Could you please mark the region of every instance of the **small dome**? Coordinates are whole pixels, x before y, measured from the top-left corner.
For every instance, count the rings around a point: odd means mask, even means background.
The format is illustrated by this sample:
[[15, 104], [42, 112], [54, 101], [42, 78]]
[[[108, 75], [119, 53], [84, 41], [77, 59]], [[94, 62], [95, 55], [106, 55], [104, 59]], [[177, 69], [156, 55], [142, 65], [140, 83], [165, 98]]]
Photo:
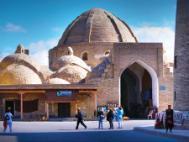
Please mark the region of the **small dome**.
[[0, 71], [0, 84], [3, 85], [8, 85], [25, 84], [42, 84], [42, 82], [38, 74], [37, 74], [31, 69], [23, 65], [13, 64], [12, 64], [8, 66], [4, 69]]
[[52, 77], [56, 77], [61, 78], [67, 80], [72, 83], [77, 83], [81, 81], [82, 79], [86, 78], [88, 71], [84, 69], [79, 66], [75, 65], [67, 65], [59, 69], [56, 73], [52, 75]]
[[87, 73], [91, 71], [91, 69], [83, 60], [76, 56], [74, 56], [74, 53], [71, 47], [68, 47], [68, 51], [69, 55], [65, 55], [59, 58], [56, 63], [55, 65], [56, 65], [57, 72], [56, 72], [50, 77], [56, 77], [64, 79], [72, 83], [76, 83], [79, 82], [87, 76]]
[[79, 66], [88, 71], [92, 71], [91, 70], [90, 66], [89, 66], [80, 58], [76, 56], [70, 55], [65, 55], [61, 57], [56, 61], [55, 65], [57, 69], [61, 69], [60, 68], [69, 64], [71, 64]]
[[52, 78], [48, 80], [48, 83], [51, 84], [71, 84], [69, 82], [63, 79], [59, 78]]
[[91, 67], [86, 64], [82, 59], [76, 56], [74, 56], [74, 52], [72, 48], [70, 47], [68, 47], [68, 51], [69, 55], [65, 55], [59, 58], [58, 59], [55, 63], [55, 66], [56, 70], [57, 70], [64, 66], [69, 65], [75, 65], [80, 67], [88, 71], [91, 71]]
[[3, 69], [12, 64], [21, 64], [33, 69], [34, 70], [39, 71], [40, 69], [40, 65], [35, 62], [31, 57], [25, 54], [21, 54], [17, 53], [15, 54], [9, 55], [4, 58], [1, 62], [0, 65], [2, 69]]
[[58, 46], [62, 46], [63, 45], [77, 43], [86, 42], [90, 43], [91, 42], [137, 42], [137, 40], [135, 36], [127, 24], [123, 21], [117, 17], [116, 17], [109, 12], [103, 9], [97, 8], [95, 8], [90, 10], [83, 13], [74, 20], [67, 28], [59, 41]]

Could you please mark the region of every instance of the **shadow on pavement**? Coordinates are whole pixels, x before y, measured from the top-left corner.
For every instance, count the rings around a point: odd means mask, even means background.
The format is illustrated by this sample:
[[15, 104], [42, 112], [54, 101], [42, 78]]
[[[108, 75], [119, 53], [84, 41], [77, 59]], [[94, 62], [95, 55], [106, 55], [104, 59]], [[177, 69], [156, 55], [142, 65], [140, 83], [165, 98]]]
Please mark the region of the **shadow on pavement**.
[[160, 142], [158, 141], [165, 142], [184, 142], [183, 140], [169, 137], [163, 137], [159, 135], [152, 135], [147, 133], [130, 130], [110, 131], [100, 131], [90, 130], [92, 131], [85, 130], [87, 131], [67, 132], [57, 132], [29, 133], [14, 133], [10, 134], [6, 133], [6, 134], [1, 133], [0, 136], [0, 142]]

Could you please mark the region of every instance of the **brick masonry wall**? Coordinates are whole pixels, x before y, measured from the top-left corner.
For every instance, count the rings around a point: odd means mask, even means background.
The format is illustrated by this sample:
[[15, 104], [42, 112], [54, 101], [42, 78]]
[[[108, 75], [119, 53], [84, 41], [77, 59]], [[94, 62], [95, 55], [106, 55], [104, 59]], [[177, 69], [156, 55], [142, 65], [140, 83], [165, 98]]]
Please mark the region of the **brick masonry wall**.
[[68, 50], [67, 47], [70, 46], [71, 46], [74, 52], [74, 55], [79, 57], [82, 58], [82, 54], [85, 52], [89, 53], [88, 54], [88, 60], [85, 62], [92, 67], [94, 67], [100, 63], [101, 63], [102, 59], [104, 56], [106, 51], [110, 50], [113, 46], [113, 43], [81, 43], [79, 44], [72, 44], [54, 48], [49, 51], [49, 64], [51, 69], [53, 69], [54, 65], [53, 63], [60, 57], [68, 54]]
[[[119, 87], [121, 73], [128, 67], [138, 60], [142, 61], [154, 69], [158, 77], [159, 83], [159, 87], [161, 86], [166, 87], [165, 90], [159, 90], [159, 100], [160, 104], [159, 109], [161, 111], [166, 109], [168, 104], [173, 104], [173, 77], [169, 70], [163, 66], [163, 53], [162, 44], [157, 43], [141, 43], [143, 44], [137, 43], [129, 43], [131, 44], [125, 43], [126, 44], [120, 43], [121, 44], [115, 43], [114, 48], [113, 47], [111, 56], [112, 64], [110, 70], [108, 70], [107, 74], [112, 73], [112, 77], [106, 77], [106, 75], [102, 76], [101, 78], [88, 80], [87, 83], [98, 84], [97, 99], [98, 105], [105, 105], [109, 102], [119, 103], [120, 99], [120, 85]], [[112, 67], [113, 68], [113, 72], [111, 71]]]
[[[105, 105], [110, 102], [119, 103], [120, 99], [119, 93], [120, 95], [119, 81], [121, 74], [125, 69], [138, 60], [142, 61], [151, 67], [156, 73], [158, 77], [159, 81], [159, 85], [162, 86], [162, 85], [166, 86], [166, 90], [159, 91], [160, 110], [163, 110], [167, 108], [167, 104], [173, 104], [172, 99], [173, 95], [172, 90], [172, 78], [169, 78], [169, 73], [164, 74], [163, 62], [163, 49], [161, 43], [83, 43], [79, 44], [74, 44], [70, 45], [74, 51], [74, 55], [81, 57], [82, 53], [86, 51], [88, 54], [88, 59], [87, 63], [93, 67], [99, 64], [102, 60], [100, 59], [104, 54], [107, 50], [111, 50], [111, 57], [112, 63], [111, 68], [105, 75], [100, 78], [96, 79], [87, 80], [87, 84], [88, 83], [98, 84], [97, 99], [97, 105]], [[52, 58], [50, 62], [55, 61], [55, 59], [63, 55], [67, 55], [67, 46], [59, 48], [56, 47], [49, 52], [50, 57]], [[107, 74], [112, 74], [107, 77]], [[53, 59], [52, 57], [53, 54]]]
[[160, 96], [159, 94], [160, 105], [159, 110], [162, 111], [166, 109], [167, 109], [168, 104], [169, 105], [172, 105], [173, 106], [174, 93], [173, 92], [173, 73], [170, 72], [169, 68], [165, 67], [164, 68], [163, 77], [159, 79], [160, 85], [159, 83], [160, 88], [159, 86], [160, 90], [159, 92]]
[[189, 1], [187, 0], [178, 0], [177, 2], [177, 6], [176, 25], [175, 44], [175, 55], [176, 59], [175, 61], [176, 67], [174, 70], [174, 88], [175, 94], [174, 107], [176, 110], [185, 111], [189, 111], [189, 47], [188, 49], [189, 43], [189, 18]]

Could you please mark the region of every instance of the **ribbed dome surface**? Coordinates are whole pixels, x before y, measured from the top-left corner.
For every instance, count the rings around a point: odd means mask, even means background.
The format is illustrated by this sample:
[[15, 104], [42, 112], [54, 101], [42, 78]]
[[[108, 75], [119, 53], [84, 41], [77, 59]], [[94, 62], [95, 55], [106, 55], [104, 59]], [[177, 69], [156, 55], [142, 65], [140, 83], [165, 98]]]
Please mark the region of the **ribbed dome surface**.
[[9, 85], [26, 84], [42, 84], [42, 82], [39, 76], [31, 69], [23, 65], [13, 64], [12, 64], [8, 66], [4, 69], [0, 71], [0, 85]]
[[35, 62], [31, 57], [25, 54], [21, 54], [18, 53], [10, 55], [7, 56], [1, 61], [0, 66], [1, 68], [5, 68], [10, 65], [13, 64], [21, 64], [29, 67], [30, 68], [31, 68], [38, 71], [40, 70], [40, 65]]
[[29, 56], [25, 54], [17, 53], [15, 54], [9, 55], [4, 58], [0, 63], [0, 84], [12, 85], [19, 84], [42, 84], [43, 80], [43, 75], [40, 70], [40, 65], [36, 62]]
[[75, 65], [67, 65], [61, 68], [55, 73], [51, 76], [55, 78], [59, 78], [69, 81], [71, 83], [77, 83], [83, 79], [86, 78], [88, 71], [84, 69], [79, 66]]
[[91, 71], [90, 67], [81, 59], [79, 57], [72, 55], [65, 55], [61, 57], [56, 61], [56, 66], [58, 69], [62, 67], [63, 66], [68, 65], [66, 64], [71, 64], [79, 66], [82, 68], [83, 68], [88, 71]]
[[114, 16], [110, 13], [102, 9], [96, 8], [85, 12], [79, 16], [68, 26], [58, 44], [60, 46], [66, 44], [78, 43], [85, 42], [137, 42], [137, 40], [131, 30], [125, 22]]

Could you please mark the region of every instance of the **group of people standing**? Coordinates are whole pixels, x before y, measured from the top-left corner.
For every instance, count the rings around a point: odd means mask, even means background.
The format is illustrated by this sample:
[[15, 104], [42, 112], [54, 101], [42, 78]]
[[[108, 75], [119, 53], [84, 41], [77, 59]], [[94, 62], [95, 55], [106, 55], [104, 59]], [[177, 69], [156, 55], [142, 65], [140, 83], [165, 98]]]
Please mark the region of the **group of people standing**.
[[[109, 129], [114, 129], [114, 125], [113, 121], [116, 120], [118, 123], [118, 128], [122, 129], [122, 124], [124, 111], [123, 111], [122, 107], [117, 107], [113, 109], [111, 108], [107, 111], [109, 112], [103, 112], [105, 111], [101, 110], [97, 113], [98, 123], [98, 129], [102, 129], [104, 128], [103, 125], [105, 118], [109, 123], [110, 126]], [[168, 109], [164, 112], [166, 113], [162, 113], [162, 115], [159, 113], [157, 113], [156, 119], [155, 128], [165, 128], [166, 130], [166, 134], [168, 131], [168, 129], [171, 133], [174, 126], [173, 116], [174, 114], [173, 110], [171, 107], [171, 105], [168, 105]], [[7, 128], [9, 128], [9, 131], [12, 132], [12, 118], [13, 116], [11, 112], [11, 108], [8, 108], [7, 112], [4, 115], [4, 119], [3, 124], [4, 128], [4, 132], [6, 132]], [[80, 123], [84, 128], [87, 129], [87, 127], [85, 123], [84, 122], [84, 116], [80, 109], [77, 109], [77, 113], [75, 116], [77, 119], [76, 129], [78, 129]], [[165, 121], [165, 125], [163, 125], [163, 118]]]
[[[109, 110], [106, 116], [107, 117], [107, 121], [108, 121], [110, 125], [110, 129], [113, 129], [114, 127], [113, 122], [115, 118], [116, 118], [116, 119], [118, 123], [118, 128], [122, 128], [123, 111], [124, 110], [120, 107], [118, 108], [116, 108], [113, 112], [113, 109], [109, 109]], [[4, 128], [4, 132], [6, 132], [6, 131], [9, 126], [9, 131], [12, 132], [12, 118], [13, 116], [11, 112], [11, 108], [8, 108], [7, 112], [4, 115], [4, 119], [3, 124]], [[77, 114], [75, 115], [76, 119], [77, 117], [76, 130], [79, 128], [79, 124], [83, 125], [84, 128], [87, 129], [87, 127], [85, 123], [84, 122], [84, 116], [80, 109], [77, 109]], [[102, 110], [98, 112], [98, 117], [97, 115], [99, 124], [98, 128], [100, 129], [103, 129], [103, 122], [105, 118], [105, 114]]]
[[[98, 129], [102, 129], [104, 128], [103, 126], [105, 125], [103, 125], [105, 118], [106, 118], [109, 123], [110, 127], [109, 129], [114, 129], [113, 121], [116, 120], [118, 123], [118, 128], [122, 129], [120, 128], [122, 128], [123, 115], [124, 113], [122, 107], [117, 107], [119, 108], [114, 108], [114, 111], [111, 107], [108, 111], [106, 115], [105, 113], [107, 112], [105, 112], [102, 110], [101, 110], [97, 113], [98, 125]], [[78, 129], [79, 125], [79, 124], [83, 125], [84, 128], [87, 129], [87, 127], [83, 120], [83, 114], [79, 108], [77, 111], [77, 114], [75, 116], [77, 119], [76, 130]]]
[[107, 121], [109, 121], [110, 127], [110, 129], [113, 129], [114, 128], [113, 124], [114, 116], [115, 118], [115, 119], [118, 123], [118, 128], [122, 128], [123, 115], [124, 113], [122, 107], [119, 107], [115, 109], [115, 113], [111, 108], [107, 114]]
[[[113, 121], [116, 120], [118, 123], [118, 128], [122, 128], [122, 124], [123, 116], [124, 113], [122, 107], [117, 107], [119, 108], [115, 108], [114, 110], [111, 108], [109, 109], [107, 113], [106, 118], [109, 123], [110, 127], [110, 129], [114, 129]], [[105, 114], [103, 113], [106, 113], [102, 111], [104, 110], [100, 110], [98, 113], [97, 118], [98, 116], [99, 127], [97, 128], [102, 129], [103, 129], [103, 123], [105, 118]]]

